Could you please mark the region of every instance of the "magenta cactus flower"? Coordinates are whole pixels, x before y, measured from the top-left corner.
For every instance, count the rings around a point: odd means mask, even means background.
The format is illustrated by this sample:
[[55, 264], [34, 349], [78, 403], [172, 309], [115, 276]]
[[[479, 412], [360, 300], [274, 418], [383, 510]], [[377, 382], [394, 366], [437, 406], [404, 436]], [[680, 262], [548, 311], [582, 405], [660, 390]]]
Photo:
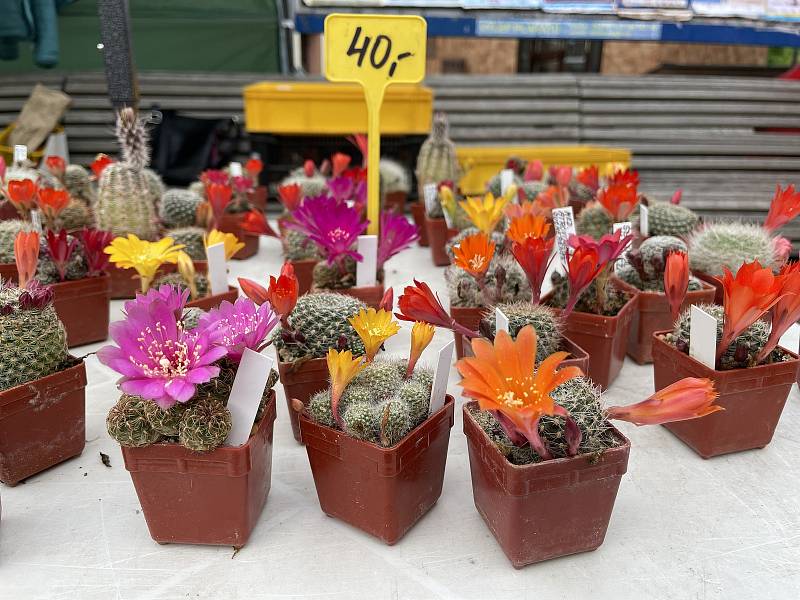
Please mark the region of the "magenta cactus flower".
[[141, 297], [126, 305], [126, 320], [111, 323], [109, 334], [117, 345], [107, 345], [97, 352], [98, 360], [122, 375], [119, 384], [123, 392], [152, 400], [165, 410], [179, 402], [185, 403], [194, 396], [198, 384], [206, 383], [219, 374], [219, 367], [212, 364], [226, 355], [226, 348], [211, 341], [209, 333], [201, 329], [185, 331], [176, 319], [173, 306], [161, 299]]
[[379, 270], [385, 262], [403, 250], [407, 248], [419, 238], [419, 233], [417, 227], [408, 221], [404, 216], [391, 211], [382, 211], [380, 218], [380, 237], [378, 247], [378, 252], [377, 261]]
[[344, 202], [348, 200], [353, 196], [354, 188], [354, 181], [350, 178], [341, 176], [330, 179], [327, 183], [328, 189], [333, 197], [339, 202]]
[[359, 211], [346, 205], [332, 197], [319, 196], [314, 198], [307, 198], [293, 213], [293, 221], [287, 221], [285, 226], [305, 234], [311, 241], [315, 243], [326, 256], [329, 265], [339, 261], [346, 256], [350, 256], [357, 261], [361, 261], [363, 257], [354, 250], [357, 239], [366, 229], [368, 222], [361, 219]]
[[135, 300], [127, 301], [124, 305], [125, 312], [128, 313], [131, 309], [137, 305], [141, 305], [146, 306], [157, 300], [162, 301], [171, 309], [176, 318], [180, 318], [183, 312], [184, 307], [188, 301], [190, 292], [188, 288], [182, 290], [176, 286], [165, 284], [156, 289], [151, 287], [146, 294], [137, 293]]
[[224, 300], [218, 308], [209, 311], [201, 316], [197, 328], [216, 338], [227, 350], [227, 358], [238, 363], [241, 359], [246, 348], [257, 352], [263, 349], [267, 344], [266, 340], [268, 335], [280, 321], [280, 317], [272, 309], [268, 301], [258, 306], [250, 299], [245, 297], [239, 297], [234, 304]]

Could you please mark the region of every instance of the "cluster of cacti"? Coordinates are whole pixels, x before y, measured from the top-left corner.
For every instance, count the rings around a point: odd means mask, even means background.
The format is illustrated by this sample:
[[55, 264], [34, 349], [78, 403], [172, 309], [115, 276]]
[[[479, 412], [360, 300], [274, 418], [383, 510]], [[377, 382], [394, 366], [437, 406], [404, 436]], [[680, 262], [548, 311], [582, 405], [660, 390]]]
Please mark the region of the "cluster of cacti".
[[[109, 413], [106, 420], [107, 429], [110, 436], [124, 447], [141, 447], [160, 442], [177, 443], [193, 451], [206, 452], [214, 450], [224, 442], [230, 432], [232, 424], [227, 404], [236, 373], [236, 366], [224, 359], [219, 363], [220, 375], [209, 382], [199, 386], [194, 397], [185, 403], [179, 403], [165, 410], [152, 401], [124, 393]], [[262, 417], [270, 391], [278, 380], [278, 373], [273, 369], [263, 392], [261, 403], [256, 418], [256, 424]]]
[[431, 132], [429, 136], [420, 147], [416, 167], [417, 182], [421, 191], [426, 184], [433, 183], [438, 184], [445, 181], [459, 182], [461, 174], [461, 169], [457, 159], [455, 144], [448, 138], [448, 122], [445, 114], [440, 112], [433, 115]]
[[[446, 243], [445, 250], [451, 261], [454, 260], [453, 248], [457, 246], [466, 238], [480, 232], [480, 230], [474, 226], [470, 226], [463, 229]], [[505, 245], [505, 234], [495, 231], [490, 235], [491, 239], [496, 245], [498, 251]]]
[[[550, 395], [556, 403], [566, 409], [575, 421], [582, 434], [579, 450], [579, 454], [588, 454], [599, 453], [617, 444], [601, 401], [601, 391], [586, 378], [578, 377], [569, 380], [556, 388]], [[495, 417], [488, 411], [472, 410], [472, 414], [478, 424], [486, 433], [502, 454], [513, 464], [523, 465], [542, 461], [529, 445], [515, 446], [504, 431]], [[543, 416], [539, 423], [539, 434], [555, 458], [567, 457], [567, 443], [564, 435], [565, 421], [562, 417]]]
[[272, 339], [282, 362], [289, 362], [304, 358], [323, 358], [330, 348], [341, 350], [351, 350], [354, 355], [362, 355], [365, 351], [363, 343], [348, 320], [367, 306], [354, 297], [333, 293], [322, 292], [300, 296], [294, 309], [287, 319], [289, 328], [293, 332], [276, 331]]
[[[596, 278], [580, 295], [574, 307], [574, 311], [614, 317], [625, 305], [630, 299], [630, 295], [614, 286], [609, 280], [605, 285], [605, 301], [601, 307], [598, 298]], [[569, 283], [567, 277], [555, 271], [551, 277], [553, 288], [552, 294], [546, 303], [550, 306], [561, 309], [565, 308], [569, 298]]]
[[[424, 366], [417, 366], [409, 379], [404, 378], [408, 360], [388, 358], [371, 362], [350, 383], [343, 392], [338, 408], [344, 431], [352, 437], [389, 447], [394, 445], [427, 418], [429, 411], [433, 372]], [[337, 427], [332, 414], [330, 389], [314, 394], [309, 405], [309, 412], [314, 420], [330, 427]]]
[[[528, 302], [517, 302], [506, 304], [498, 304], [497, 306], [508, 319], [508, 331], [511, 337], [515, 339], [519, 331], [527, 325], [532, 325], [536, 332], [537, 341], [536, 352], [536, 361], [539, 362], [548, 356], [561, 349], [563, 324], [550, 307]], [[493, 337], [496, 333], [496, 315], [495, 310], [489, 309], [481, 324], [481, 331], [485, 331]]]
[[758, 260], [762, 266], [774, 267], [778, 265], [774, 240], [770, 233], [759, 225], [734, 222], [730, 223], [716, 223], [704, 226], [693, 233], [689, 240], [689, 254], [690, 268], [694, 271], [720, 277], [723, 273], [722, 267], [727, 267], [735, 274], [742, 263]]
[[158, 236], [158, 231], [155, 208], [161, 197], [154, 182], [153, 174], [146, 172], [145, 168], [149, 160], [147, 141], [147, 134], [144, 123], [132, 108], [123, 108], [117, 115], [117, 136], [122, 152], [122, 160], [110, 164], [103, 169], [99, 182], [97, 203], [95, 209], [97, 225], [101, 229], [109, 231], [115, 236], [123, 236], [131, 233], [145, 240], [155, 240]]
[[[161, 285], [172, 285], [182, 290], [190, 289], [187, 282], [179, 272], [172, 272], [159, 277], [154, 281], [153, 286], [157, 288]], [[203, 273], [195, 273], [194, 279], [194, 283], [198, 298], [208, 295], [210, 291], [208, 278]]]
[[283, 236], [283, 240], [284, 254], [287, 260], [293, 261], [308, 260], [320, 260], [322, 256], [316, 244], [309, 240], [306, 235], [298, 231], [290, 229], [286, 229]]
[[411, 184], [410, 175], [405, 166], [398, 162], [388, 158], [382, 157], [379, 162], [380, 176], [380, 189], [382, 194], [387, 194], [397, 192], [410, 192]]
[[337, 263], [330, 265], [324, 260], [317, 263], [314, 267], [312, 275], [313, 285], [315, 289], [328, 290], [345, 289], [353, 287], [356, 281], [356, 261], [348, 256], [341, 263]]
[[0, 263], [15, 263], [14, 246], [14, 241], [18, 233], [22, 231], [33, 231], [32, 223], [15, 219], [10, 220], [4, 220], [0, 221]]
[[207, 260], [204, 238], [206, 230], [200, 227], [194, 226], [188, 226], [169, 230], [164, 235], [172, 238], [176, 244], [184, 245], [183, 251], [187, 254], [194, 260]]
[[[735, 339], [722, 356], [719, 362], [719, 368], [723, 370], [755, 366], [757, 356], [768, 340], [770, 329], [769, 324], [762, 320], [758, 320]], [[687, 354], [689, 353], [691, 311], [687, 308], [676, 321], [672, 333], [666, 335], [666, 340], [674, 345], [678, 350]], [[711, 304], [698, 305], [698, 307], [717, 319], [717, 343], [721, 340], [724, 314], [722, 306]]]
[[[43, 235], [40, 241], [40, 245], [39, 260], [37, 265], [36, 278], [42, 284], [51, 284], [60, 282], [61, 278], [58, 269], [49, 252], [46, 240]], [[64, 279], [71, 281], [85, 278], [88, 273], [88, 267], [85, 253], [83, 245], [77, 240], [69, 260], [66, 264]], [[73, 235], [67, 235], [67, 239], [68, 243], [75, 239]]]
[[448, 266], [445, 271], [445, 275], [451, 306], [466, 307], [474, 307], [485, 306], [495, 303], [512, 303], [522, 301], [531, 301], [531, 290], [525, 273], [513, 257], [505, 254], [501, 254], [494, 257], [485, 275], [485, 285], [488, 290], [497, 290], [498, 275], [501, 283], [499, 298], [488, 298], [480, 288], [474, 277], [464, 270], [454, 265]]
[[89, 171], [85, 167], [75, 164], [71, 164], [66, 167], [63, 177], [63, 184], [73, 199], [78, 200], [89, 206], [93, 205], [96, 200], [96, 191], [92, 183]]
[[72, 198], [67, 206], [61, 212], [56, 219], [56, 228], [71, 231], [78, 230], [84, 228], [92, 228], [94, 223], [94, 216], [88, 204], [83, 200]]
[[[681, 239], [671, 236], [653, 236], [644, 240], [638, 248], [630, 250], [627, 257], [622, 257], [615, 266], [617, 276], [624, 281], [642, 290], [664, 292], [664, 273], [667, 255], [674, 251], [687, 252], [687, 246]], [[690, 277], [688, 291], [701, 289], [701, 283], [695, 277]]]
[[169, 189], [162, 197], [159, 207], [159, 216], [163, 225], [167, 228], [177, 228], [190, 227], [196, 225], [197, 219], [197, 210], [199, 205], [203, 202], [203, 198], [196, 193], [187, 189]]
[[691, 210], [683, 206], [666, 202], [650, 201], [648, 203], [648, 236], [667, 236], [686, 237], [696, 228], [699, 222], [699, 216]]
[[591, 204], [583, 209], [578, 215], [575, 224], [577, 233], [581, 235], [588, 235], [596, 239], [600, 239], [603, 235], [611, 233], [613, 225], [612, 219], [606, 210], [599, 204]]
[[53, 374], [68, 365], [71, 360], [67, 350], [65, 329], [58, 317], [52, 304], [52, 290], [34, 285], [22, 289], [0, 281], [0, 391]]
[[281, 185], [287, 185], [298, 184], [301, 189], [301, 197], [317, 197], [327, 191], [327, 179], [320, 172], [315, 170], [311, 175], [307, 175], [305, 171], [305, 167], [300, 167], [291, 171], [288, 176], [281, 181]]

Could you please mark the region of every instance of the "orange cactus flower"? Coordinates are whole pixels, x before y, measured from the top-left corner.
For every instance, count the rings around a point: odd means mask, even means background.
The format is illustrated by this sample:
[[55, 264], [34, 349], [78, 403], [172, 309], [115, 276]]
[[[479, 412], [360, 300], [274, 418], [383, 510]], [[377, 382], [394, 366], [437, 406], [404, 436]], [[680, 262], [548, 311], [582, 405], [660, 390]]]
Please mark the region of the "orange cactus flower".
[[256, 182], [258, 182], [258, 178], [260, 174], [263, 169], [264, 165], [263, 161], [259, 158], [253, 157], [246, 162], [244, 166], [245, 170], [252, 179]]
[[779, 299], [772, 309], [772, 319], [770, 335], [765, 345], [757, 357], [758, 364], [768, 357], [778, 344], [781, 338], [792, 325], [800, 320], [800, 262], [794, 262], [783, 266], [780, 273], [783, 277], [782, 291], [785, 295]]
[[556, 404], [550, 394], [557, 387], [570, 379], [583, 375], [579, 367], [568, 367], [558, 370], [560, 363], [569, 355], [565, 352], [557, 352], [544, 359], [535, 371], [536, 345], [536, 332], [529, 324], [519, 331], [514, 341], [506, 331], [498, 331], [493, 344], [483, 339], [473, 340], [472, 345], [475, 356], [461, 359], [455, 364], [464, 379], [460, 382], [464, 396], [477, 400], [481, 410], [499, 411], [527, 439], [533, 449], [544, 459], [550, 459], [552, 455], [539, 435], [538, 424], [541, 417], [547, 415], [569, 416], [566, 410]]
[[547, 240], [540, 237], [529, 237], [521, 243], [515, 242], [512, 246], [512, 254], [525, 273], [532, 290], [532, 302], [535, 304], [539, 302], [544, 278], [555, 255], [551, 252], [554, 245], [554, 239]]
[[292, 212], [298, 208], [302, 199], [301, 186], [297, 183], [293, 184], [282, 185], [278, 187], [279, 198], [284, 207], [288, 212]]
[[774, 196], [766, 219], [763, 226], [768, 231], [772, 231], [784, 225], [796, 217], [800, 212], [800, 192], [796, 191], [794, 186], [790, 185], [784, 190], [778, 185]]
[[595, 193], [599, 188], [599, 171], [597, 165], [591, 165], [591, 166], [581, 169], [576, 176], [577, 181], [591, 190]]
[[529, 237], [542, 238], [546, 237], [550, 230], [551, 226], [546, 217], [539, 215], [529, 214], [512, 219], [506, 234], [511, 241], [517, 243], [523, 243]]
[[268, 300], [268, 293], [267, 289], [251, 279], [239, 277], [238, 282], [243, 293], [255, 303], [259, 306]]
[[59, 179], [63, 177], [66, 167], [66, 161], [60, 156], [52, 155], [45, 158], [45, 165], [47, 169], [51, 174]]
[[534, 216], [539, 215], [546, 216], [546, 211], [542, 210], [541, 205], [529, 200], [524, 200], [524, 190], [520, 189], [519, 192], [520, 199], [519, 203], [512, 203], [507, 205], [504, 209], [505, 216], [510, 220], [512, 220], [529, 214]]
[[270, 276], [270, 280], [269, 287], [266, 293], [266, 298], [274, 310], [279, 314], [284, 325], [288, 325], [287, 319], [296, 305], [299, 293], [299, 283], [294, 271], [293, 265], [289, 262], [285, 262], [281, 269], [279, 277]]
[[638, 186], [639, 182], [639, 176], [637, 171], [629, 169], [615, 171], [613, 174], [608, 180], [608, 185], [627, 185]]
[[108, 156], [101, 153], [96, 156], [95, 160], [91, 163], [90, 167], [93, 173], [94, 179], [99, 179], [103, 171], [106, 167], [114, 162], [114, 160]]
[[736, 337], [764, 315], [783, 295], [783, 275], [775, 276], [769, 267], [763, 267], [757, 260], [750, 263], [743, 263], [735, 277], [727, 267], [723, 267], [723, 275], [721, 279], [724, 293], [724, 320], [721, 340], [718, 345], [716, 357], [718, 361]]
[[626, 421], [639, 425], [653, 425], [698, 418], [725, 409], [713, 403], [719, 398], [712, 381], [705, 378], [697, 378], [689, 377], [678, 381], [655, 393], [643, 401], [627, 406], [614, 406], [607, 409], [607, 418]]
[[32, 231], [22, 231], [16, 234], [14, 242], [14, 251], [15, 259], [19, 280], [19, 287], [23, 289], [36, 273], [38, 261], [40, 245], [39, 244], [40, 240], [38, 232]]
[[23, 179], [21, 180], [12, 180], [8, 182], [7, 191], [7, 196], [12, 205], [24, 216], [34, 207], [39, 189], [37, 183], [31, 179]]
[[454, 264], [466, 271], [475, 278], [482, 278], [488, 269], [495, 252], [495, 243], [491, 241], [485, 233], [479, 232], [463, 239], [459, 245], [453, 248], [454, 260]]
[[44, 215], [50, 229], [55, 228], [55, 220], [58, 216], [69, 204], [70, 198], [68, 191], [63, 189], [59, 190], [51, 188], [41, 188], [38, 194], [37, 205]]
[[616, 222], [621, 222], [626, 220], [633, 211], [638, 203], [638, 195], [636, 186], [625, 183], [610, 184], [598, 194], [598, 201], [612, 218]]
[[670, 307], [673, 320], [677, 319], [688, 289], [689, 275], [688, 257], [686, 253], [678, 251], [668, 253], [666, 260], [664, 274], [664, 288]]
[[352, 158], [348, 155], [343, 153], [338, 152], [333, 155], [331, 159], [332, 167], [332, 173], [333, 177], [340, 177], [349, 166]]
[[430, 324], [417, 321], [412, 328], [411, 337], [411, 346], [409, 359], [406, 372], [406, 378], [411, 378], [416, 364], [422, 353], [432, 340], [436, 329]]
[[273, 237], [278, 237], [276, 233], [271, 227], [267, 221], [265, 215], [260, 211], [256, 209], [252, 209], [245, 214], [240, 223], [241, 229], [248, 233], [256, 235], [265, 235]]
[[339, 401], [346, 387], [359, 372], [365, 368], [366, 363], [362, 357], [353, 357], [351, 351], [337, 351], [331, 348], [326, 357], [331, 383], [331, 405], [333, 417], [341, 427], [342, 423], [338, 408]]
[[221, 183], [207, 183], [205, 187], [206, 197], [212, 209], [216, 224], [219, 224], [227, 206], [231, 201], [233, 193], [233, 188], [229, 185]]

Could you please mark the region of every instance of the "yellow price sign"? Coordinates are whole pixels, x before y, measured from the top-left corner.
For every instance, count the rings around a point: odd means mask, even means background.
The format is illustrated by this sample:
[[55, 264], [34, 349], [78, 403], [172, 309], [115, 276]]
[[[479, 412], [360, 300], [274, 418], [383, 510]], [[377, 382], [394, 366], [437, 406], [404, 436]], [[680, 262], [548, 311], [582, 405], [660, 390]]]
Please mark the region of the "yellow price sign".
[[378, 234], [380, 205], [379, 188], [380, 132], [380, 111], [386, 87], [394, 83], [418, 83], [424, 78], [426, 57], [426, 21], [420, 16], [347, 14], [331, 14], [326, 17], [324, 25], [325, 43], [325, 70], [327, 79], [336, 82], [356, 82], [361, 84], [364, 90], [368, 116], [368, 204], [369, 234]]

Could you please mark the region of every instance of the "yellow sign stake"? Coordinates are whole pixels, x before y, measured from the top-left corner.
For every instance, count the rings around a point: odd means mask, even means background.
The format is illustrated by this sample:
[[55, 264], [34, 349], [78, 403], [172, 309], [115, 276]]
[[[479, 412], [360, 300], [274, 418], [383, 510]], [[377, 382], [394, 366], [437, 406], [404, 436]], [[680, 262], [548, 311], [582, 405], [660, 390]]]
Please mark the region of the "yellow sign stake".
[[378, 235], [379, 231], [380, 200], [379, 193], [380, 129], [380, 111], [386, 87], [394, 83], [418, 83], [424, 78], [426, 55], [426, 21], [418, 16], [346, 14], [331, 14], [326, 17], [324, 26], [325, 40], [325, 69], [327, 79], [334, 82], [356, 82], [361, 84], [364, 90], [368, 116], [368, 195], [367, 214], [369, 221], [368, 234]]

